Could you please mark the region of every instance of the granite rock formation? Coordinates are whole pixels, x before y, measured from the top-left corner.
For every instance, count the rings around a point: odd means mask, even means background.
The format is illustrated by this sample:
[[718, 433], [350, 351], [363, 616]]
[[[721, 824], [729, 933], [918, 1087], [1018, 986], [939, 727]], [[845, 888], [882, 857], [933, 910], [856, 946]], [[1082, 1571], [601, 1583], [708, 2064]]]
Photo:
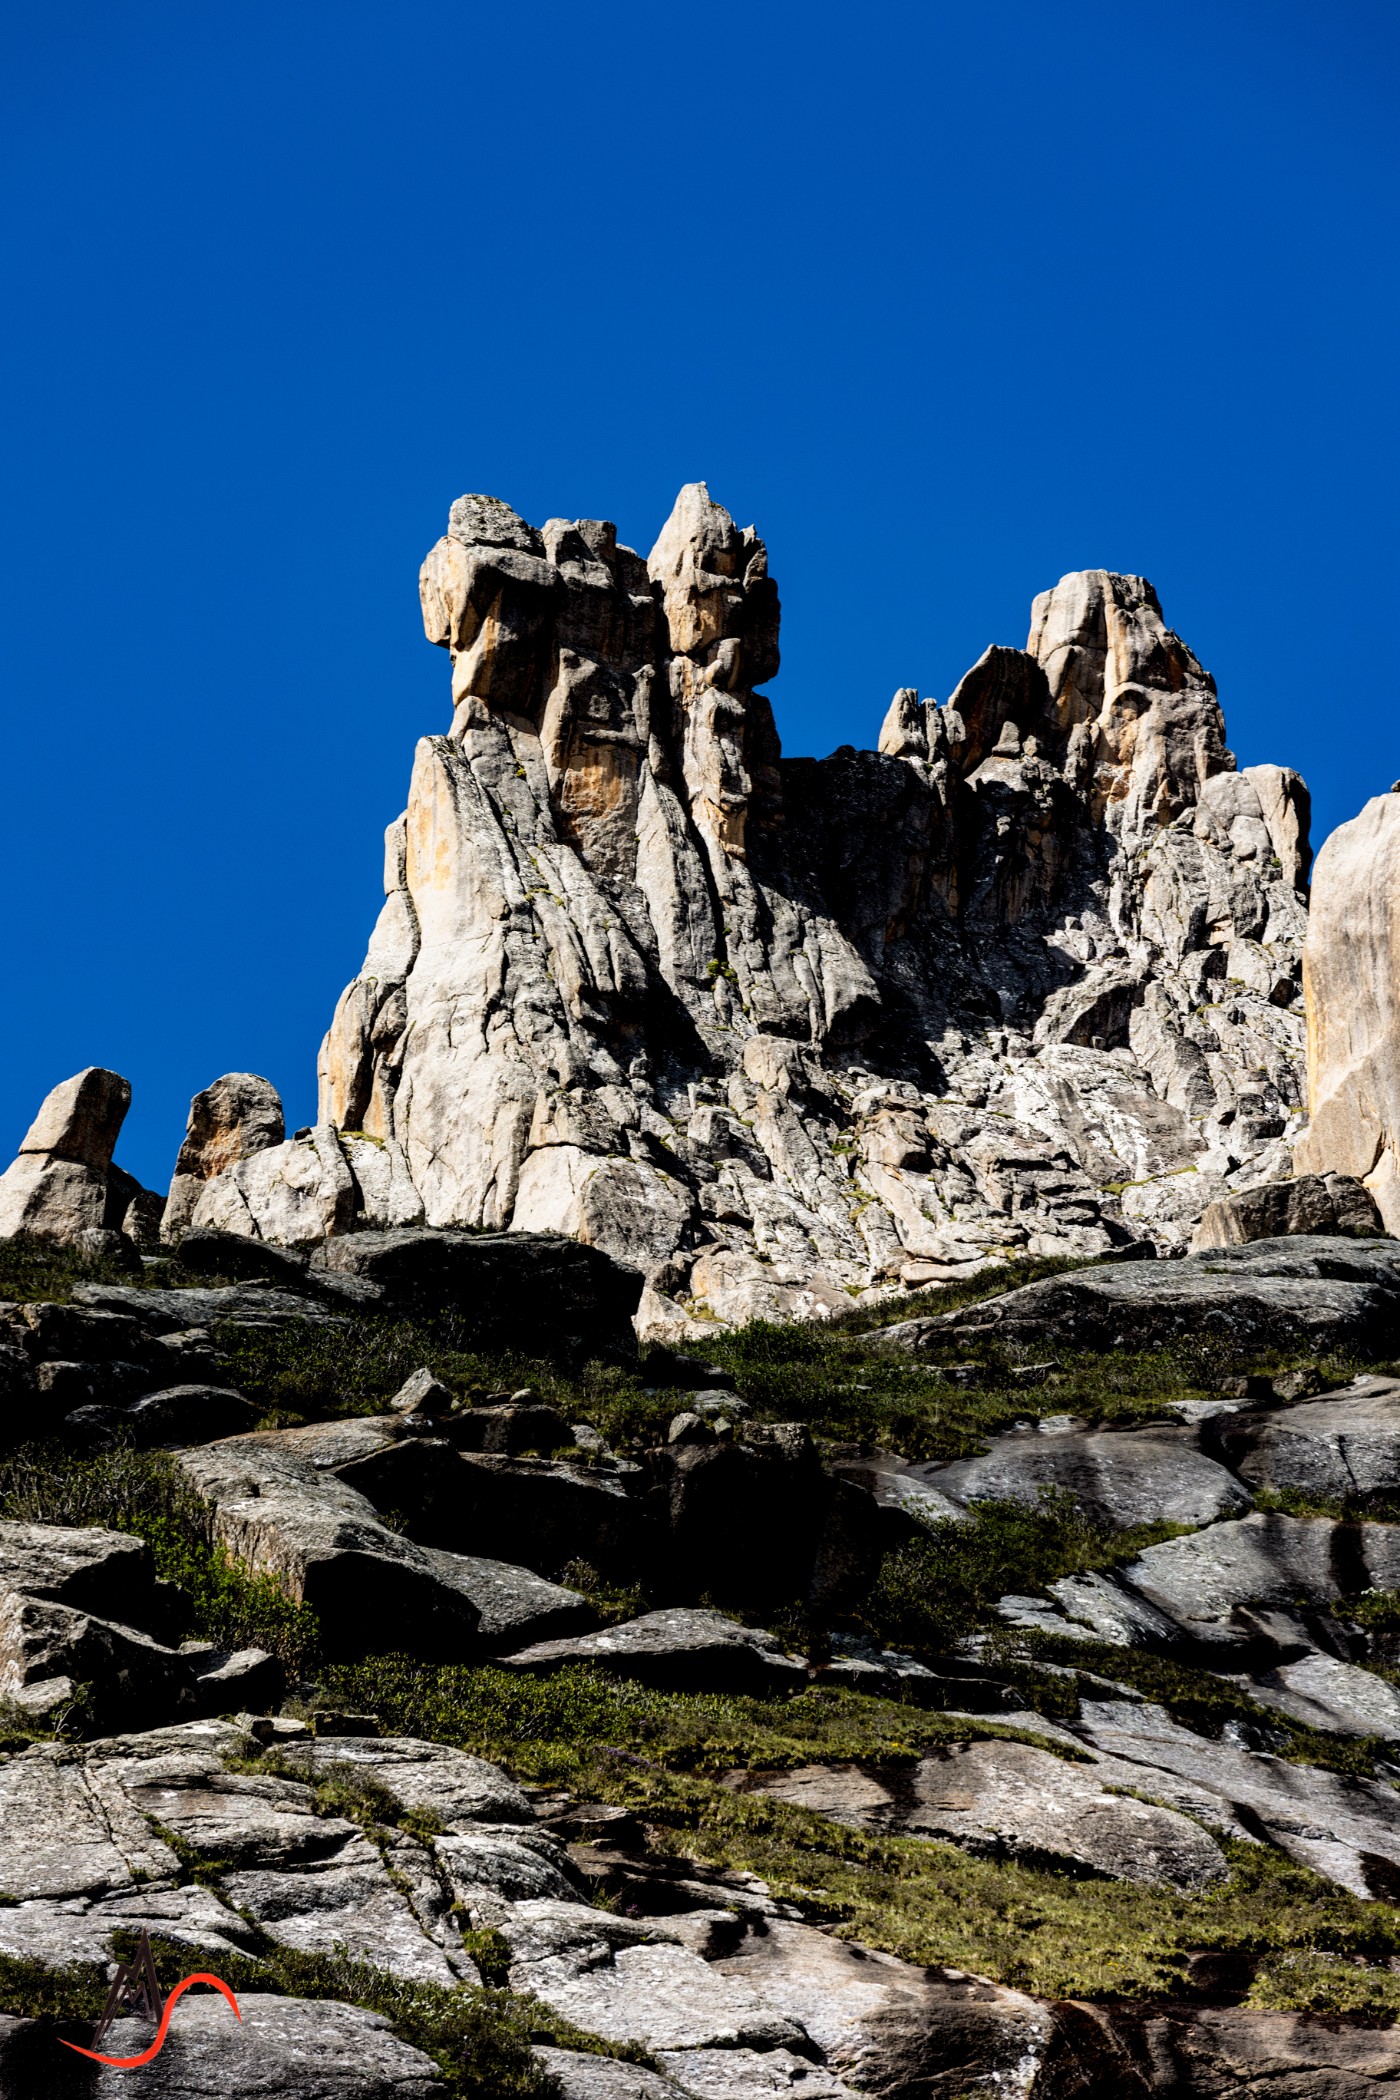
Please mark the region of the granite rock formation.
[[22, 1141], [16, 1159], [0, 1177], [0, 1239], [26, 1233], [36, 1238], [101, 1250], [103, 1233], [120, 1230], [127, 1206], [140, 1189], [132, 1178], [113, 1168], [113, 1150], [132, 1095], [129, 1083], [115, 1072], [93, 1067], [74, 1075], [49, 1092]]
[[943, 705], [898, 693], [874, 751], [784, 761], [762, 685], [778, 671], [778, 600], [763, 544], [696, 485], [686, 487], [646, 562], [597, 520], [530, 525], [494, 498], [462, 497], [421, 571], [425, 631], [452, 655], [452, 727], [418, 744], [406, 813], [387, 832], [384, 906], [361, 972], [342, 996], [321, 1052], [319, 1125], [222, 1166], [192, 1123], [166, 1231], [193, 1220], [296, 1245], [362, 1225], [451, 1224], [570, 1233], [647, 1272], [643, 1331], [680, 1339], [716, 1320], [821, 1313], [872, 1292], [957, 1278], [1012, 1252], [1097, 1254], [1141, 1240], [1180, 1249], [1207, 1203], [1234, 1188], [1286, 1177], [1302, 1104], [1303, 1019], [1296, 1006], [1308, 862], [1306, 789], [1287, 768], [1234, 766], [1213, 684], [1140, 578], [1084, 571], [1036, 598], [1027, 648], [991, 647]]
[[1400, 795], [1392, 793], [1372, 798], [1356, 817], [1331, 834], [1319, 856], [1304, 962], [1304, 986], [1308, 1026], [1309, 1126], [1295, 1153], [1299, 1174], [1334, 1171], [1364, 1180], [1389, 1232], [1400, 1230], [1400, 1034], [1396, 1022], [1396, 996], [1400, 981]]

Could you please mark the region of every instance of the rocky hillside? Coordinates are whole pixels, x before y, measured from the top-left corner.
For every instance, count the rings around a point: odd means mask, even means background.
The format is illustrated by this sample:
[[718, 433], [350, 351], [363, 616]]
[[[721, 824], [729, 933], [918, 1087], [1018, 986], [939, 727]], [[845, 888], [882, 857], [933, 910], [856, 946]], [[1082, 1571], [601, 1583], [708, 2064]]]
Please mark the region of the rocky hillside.
[[1027, 648], [991, 647], [943, 705], [898, 693], [875, 751], [785, 761], [761, 687], [778, 671], [778, 599], [763, 543], [695, 485], [686, 488], [646, 562], [597, 520], [530, 525], [493, 498], [462, 497], [421, 573], [425, 629], [452, 656], [452, 725], [418, 744], [405, 815], [387, 833], [384, 906], [360, 974], [341, 998], [322, 1050], [320, 1123], [288, 1140], [267, 1083], [234, 1074], [197, 1102], [166, 1218], [167, 1237], [195, 1224], [301, 1247], [357, 1226], [442, 1225], [569, 1233], [648, 1273], [643, 1331], [682, 1341], [716, 1322], [832, 1311], [876, 1293], [965, 1277], [1004, 1256], [1182, 1249], [1207, 1204], [1231, 1189], [1284, 1177], [1304, 1098], [1299, 970], [1309, 856], [1307, 790], [1287, 768], [1236, 768], [1211, 678], [1165, 622], [1150, 583], [1096, 571], [1069, 576], [1034, 602]]
[[[638, 1274], [573, 1241], [410, 1228], [342, 1234], [307, 1255], [200, 1229], [137, 1265], [19, 1237], [0, 1245], [0, 1890], [0, 2095], [297, 2093], [299, 2100], [727, 2100], [799, 2092], [825, 2100], [1148, 2100], [1148, 2096], [1315, 2100], [1387, 2090], [1400, 2075], [1400, 1254], [1393, 1240], [1295, 1232], [1166, 1263], [1055, 1264], [1009, 1291], [994, 1278], [821, 1322], [715, 1332], [707, 1359], [634, 1342]], [[236, 1990], [242, 2023], [213, 1995], [182, 2000], [157, 2067], [89, 2073], [59, 2042], [88, 2044], [114, 1969], [150, 1933], [162, 1987], [199, 1968]], [[152, 2030], [133, 2014], [109, 2030], [108, 2054], [139, 2054]]]
[[[0, 2096], [294, 2094], [307, 2100], [1355, 2100], [1400, 2085], [1400, 1240], [1400, 1108], [1390, 903], [1400, 797], [1380, 797], [1323, 848], [1308, 921], [1307, 794], [1291, 772], [1234, 766], [1212, 684], [1139, 579], [1087, 572], [1036, 600], [1027, 649], [991, 648], [944, 705], [898, 694], [875, 752], [784, 762], [760, 686], [776, 672], [778, 605], [763, 546], [692, 486], [645, 563], [601, 523], [529, 525], [490, 498], [462, 498], [422, 571], [426, 627], [453, 655], [452, 731], [419, 744], [406, 814], [389, 830], [383, 916], [322, 1048], [320, 1121], [288, 1138], [277, 1092], [257, 1074], [227, 1073], [196, 1097], [167, 1197], [114, 1163], [129, 1085], [92, 1067], [48, 1095], [0, 1185]], [[144, 1932], [162, 1991], [199, 1969], [237, 1993], [181, 1998], [160, 2059], [125, 2070], [79, 2057]], [[150, 2007], [124, 2007], [100, 2046], [118, 2058], [150, 2049]]]

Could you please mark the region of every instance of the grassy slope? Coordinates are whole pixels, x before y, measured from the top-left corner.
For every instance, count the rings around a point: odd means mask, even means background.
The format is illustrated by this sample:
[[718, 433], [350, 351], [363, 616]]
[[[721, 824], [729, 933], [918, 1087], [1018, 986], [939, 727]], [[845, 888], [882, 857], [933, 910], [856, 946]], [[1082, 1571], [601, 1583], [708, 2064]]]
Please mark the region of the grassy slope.
[[[433, 1670], [391, 1656], [324, 1673], [325, 1698], [379, 1714], [386, 1728], [464, 1744], [528, 1779], [566, 1785], [578, 1796], [635, 1802], [662, 1844], [763, 1873], [776, 1888], [877, 1947], [976, 1970], [1036, 1991], [1081, 1996], [1181, 1993], [1188, 1956], [1204, 1949], [1239, 1954], [1254, 1972], [1253, 2002], [1393, 2014], [1399, 2009], [1400, 1916], [1386, 1903], [1365, 1903], [1258, 1848], [1238, 1848], [1224, 1889], [1190, 1898], [971, 1858], [949, 1846], [873, 1838], [721, 1783], [724, 1770], [825, 1759], [896, 1763], [963, 1732], [1001, 1731], [850, 1694], [807, 1693], [786, 1702], [721, 1701], [648, 1694], [576, 1671], [542, 1685], [490, 1669]], [[956, 1351], [919, 1364], [865, 1354], [870, 1327], [922, 1308], [908, 1302], [819, 1327], [756, 1326], [715, 1336], [703, 1353], [730, 1372], [758, 1419], [806, 1421], [821, 1440], [876, 1442], [915, 1458], [960, 1456], [1009, 1423], [1067, 1411], [1115, 1421], [1159, 1415], [1167, 1400], [1209, 1393], [1226, 1376], [1288, 1368], [1306, 1360], [1287, 1348], [1244, 1356], [1206, 1342], [1136, 1355], [1070, 1355], [1046, 1384], [1028, 1391], [996, 1348], [980, 1349], [981, 1383], [971, 1386], [946, 1375]], [[645, 1376], [592, 1367], [574, 1379], [529, 1358], [484, 1358], [464, 1348], [452, 1325], [366, 1320], [348, 1332], [310, 1323], [272, 1336], [222, 1335], [229, 1377], [264, 1404], [271, 1423], [374, 1410], [422, 1362], [473, 1401], [529, 1383], [572, 1418], [592, 1421], [619, 1448], [658, 1433], [678, 1404], [676, 1393], [648, 1391]], [[150, 1537], [160, 1567], [190, 1593], [192, 1632], [277, 1647], [296, 1664], [307, 1661], [315, 1626], [216, 1555], [201, 1514], [157, 1454], [78, 1462], [31, 1450], [0, 1469], [0, 1513], [61, 1522], [109, 1522]], [[868, 1629], [934, 1656], [988, 1620], [990, 1604], [1003, 1589], [1033, 1590], [1072, 1568], [1108, 1565], [1140, 1547], [1147, 1536], [1105, 1538], [1062, 1504], [1033, 1512], [988, 1507], [976, 1526], [943, 1529], [890, 1562], [864, 1616]], [[1216, 1678], [1085, 1642], [1055, 1649], [1055, 1659], [1131, 1680], [1207, 1733], [1227, 1718], [1250, 1720], [1282, 1755], [1345, 1769], [1369, 1769], [1370, 1749], [1283, 1725]], [[61, 1295], [80, 1272], [53, 1260], [0, 1270], [0, 1295]], [[1026, 1641], [1005, 1662], [1047, 1712], [1066, 1699], [1068, 1680], [1032, 1676]], [[946, 1310], [1007, 1287], [1005, 1275], [934, 1297], [925, 1310]], [[1064, 1264], [1033, 1263], [1010, 1279], [1025, 1282]]]

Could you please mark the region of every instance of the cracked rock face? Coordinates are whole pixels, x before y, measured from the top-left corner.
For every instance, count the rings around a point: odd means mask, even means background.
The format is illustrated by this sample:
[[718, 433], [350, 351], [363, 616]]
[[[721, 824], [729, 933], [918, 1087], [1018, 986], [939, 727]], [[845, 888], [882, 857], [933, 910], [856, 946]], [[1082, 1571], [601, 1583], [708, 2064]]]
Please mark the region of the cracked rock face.
[[1034, 602], [1027, 648], [991, 647], [944, 704], [897, 694], [875, 751], [784, 761], [762, 685], [778, 671], [778, 601], [763, 542], [694, 484], [685, 488], [648, 559], [621, 545], [607, 522], [551, 520], [538, 531], [494, 498], [462, 497], [421, 571], [425, 631], [452, 656], [452, 725], [418, 744], [406, 812], [387, 832], [384, 906], [360, 973], [341, 998], [321, 1053], [317, 1128], [277, 1143], [271, 1111], [205, 1099], [166, 1214], [294, 1245], [362, 1226], [453, 1225], [569, 1233], [647, 1272], [641, 1330], [675, 1341], [721, 1321], [822, 1314], [869, 1293], [957, 1278], [1011, 1252], [1094, 1254], [1142, 1237], [1178, 1249], [1213, 1198], [1285, 1176], [1302, 1102], [1303, 1019], [1296, 1007], [1308, 861], [1306, 788], [1287, 768], [1234, 766], [1212, 680], [1166, 622], [1149, 583], [1096, 570], [1069, 576]]

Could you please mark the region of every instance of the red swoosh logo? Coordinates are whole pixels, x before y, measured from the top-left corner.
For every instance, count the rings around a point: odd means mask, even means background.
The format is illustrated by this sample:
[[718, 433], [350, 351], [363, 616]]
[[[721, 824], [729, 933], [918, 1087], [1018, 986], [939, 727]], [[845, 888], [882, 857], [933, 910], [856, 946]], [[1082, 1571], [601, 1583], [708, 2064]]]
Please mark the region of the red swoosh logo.
[[147, 2049], [138, 2055], [126, 2058], [103, 2055], [63, 2039], [63, 2045], [103, 2065], [124, 2069], [137, 2068], [153, 2060], [164, 2045], [175, 2001], [193, 1985], [202, 1983], [213, 1987], [222, 1994], [240, 2021], [241, 2017], [234, 1993], [221, 1979], [209, 1973], [199, 1972], [186, 1977], [176, 1984], [167, 1998], [156, 2036]]

